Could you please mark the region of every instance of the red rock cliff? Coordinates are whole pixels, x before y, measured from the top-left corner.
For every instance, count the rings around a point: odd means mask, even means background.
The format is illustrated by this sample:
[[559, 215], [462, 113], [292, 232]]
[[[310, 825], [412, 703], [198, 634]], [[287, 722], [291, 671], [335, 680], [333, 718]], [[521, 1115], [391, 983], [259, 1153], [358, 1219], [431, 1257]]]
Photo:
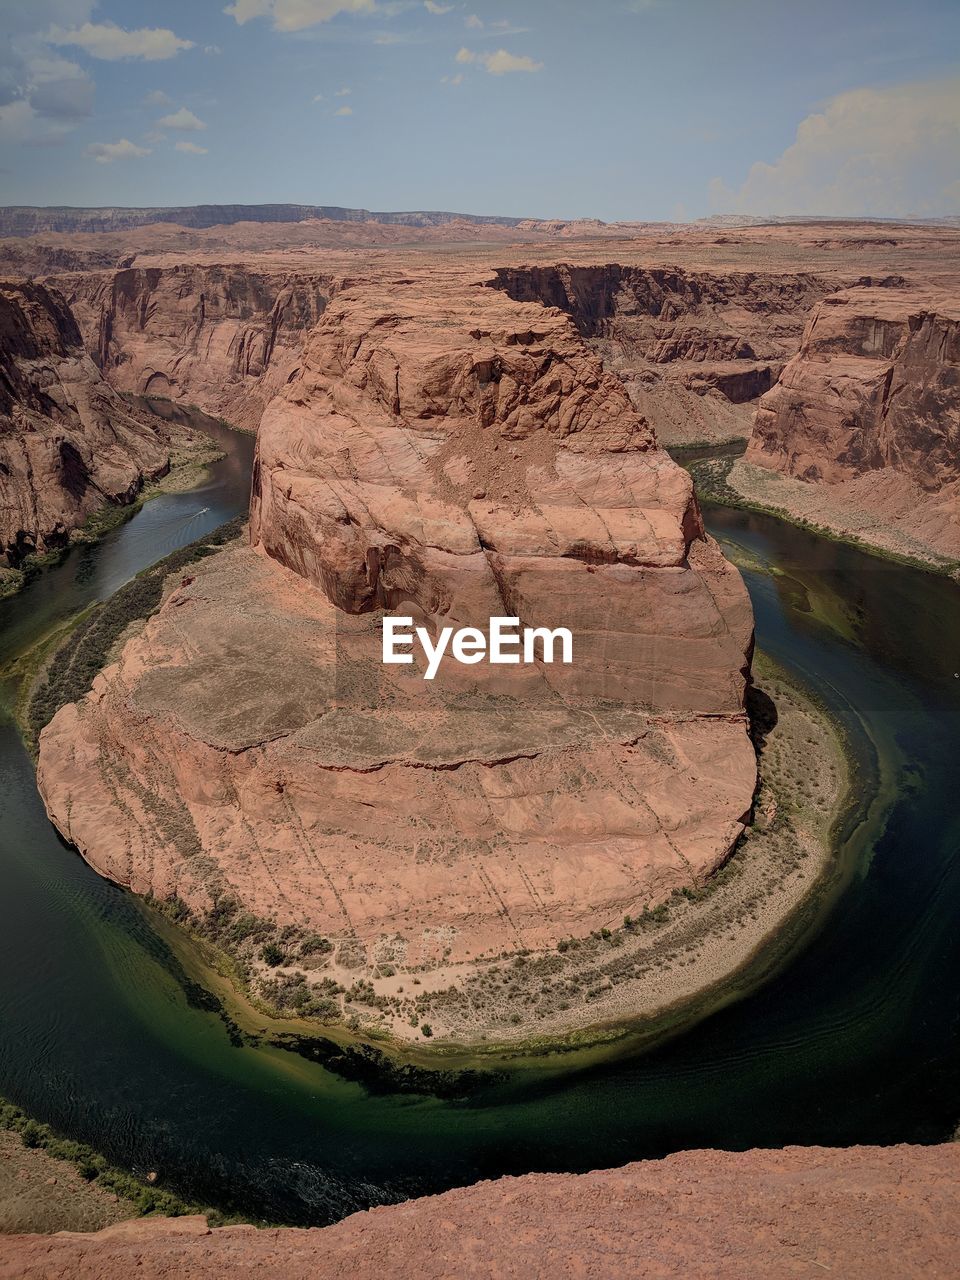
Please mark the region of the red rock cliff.
[[489, 1280], [554, 1280], [560, 1276], [742, 1280], [743, 1276], [811, 1280], [829, 1273], [850, 1280], [872, 1280], [880, 1274], [902, 1280], [946, 1280], [955, 1276], [960, 1237], [960, 1146], [951, 1144], [935, 1147], [792, 1148], [738, 1153], [690, 1151], [610, 1170], [574, 1175], [534, 1174], [488, 1182], [357, 1214], [327, 1229], [208, 1228], [203, 1218], [143, 1220], [88, 1234], [8, 1237], [0, 1265], [0, 1280], [45, 1280], [56, 1275], [78, 1280], [125, 1280], [131, 1273], [148, 1280], [194, 1275], [213, 1280], [253, 1277], [310, 1280], [349, 1276], [359, 1280]]
[[127, 503], [138, 493], [145, 479], [162, 474], [169, 466], [170, 442], [168, 425], [128, 405], [108, 383], [85, 350], [74, 315], [59, 291], [34, 282], [0, 282], [0, 562], [15, 566], [27, 554], [63, 545], [71, 531], [104, 503]]
[[857, 501], [874, 505], [880, 515], [889, 510], [909, 528], [918, 528], [932, 545], [960, 556], [960, 308], [954, 295], [935, 290], [858, 288], [840, 292], [825, 299], [815, 310], [806, 327], [799, 353], [786, 367], [778, 383], [760, 402], [747, 454], [748, 461], [812, 483], [838, 485], [865, 478], [857, 487]]
[[216, 266], [177, 265], [58, 277], [92, 354], [112, 384], [123, 391], [187, 401], [238, 426], [255, 429], [263, 406], [292, 372], [303, 337], [321, 315], [332, 283], [330, 275], [267, 270], [238, 265]]

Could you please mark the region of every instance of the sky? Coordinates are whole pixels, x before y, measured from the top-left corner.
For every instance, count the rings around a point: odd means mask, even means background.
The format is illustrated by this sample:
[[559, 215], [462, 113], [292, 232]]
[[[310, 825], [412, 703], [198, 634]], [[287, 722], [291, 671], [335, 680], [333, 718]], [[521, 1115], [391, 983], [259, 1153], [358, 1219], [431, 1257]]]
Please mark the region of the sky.
[[290, 202], [391, 210], [432, 209], [531, 217], [684, 220], [717, 213], [931, 216], [960, 213], [960, 0], [498, 0], [106, 0], [0, 0], [0, 204], [149, 205]]

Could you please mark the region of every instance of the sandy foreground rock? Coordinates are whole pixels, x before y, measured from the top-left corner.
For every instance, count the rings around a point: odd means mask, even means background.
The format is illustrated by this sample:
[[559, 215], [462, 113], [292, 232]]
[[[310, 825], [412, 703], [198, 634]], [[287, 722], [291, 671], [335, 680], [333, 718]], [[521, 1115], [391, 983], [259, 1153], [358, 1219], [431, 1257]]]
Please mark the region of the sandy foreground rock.
[[306, 1279], [317, 1277], [425, 1277], [429, 1280], [468, 1280], [473, 1277], [691, 1277], [724, 1280], [754, 1275], [775, 1280], [836, 1275], [852, 1280], [954, 1277], [960, 1244], [960, 1146], [933, 1147], [791, 1148], [740, 1153], [696, 1151], [584, 1175], [533, 1175], [505, 1179], [357, 1214], [330, 1228], [262, 1230], [242, 1226], [209, 1231], [204, 1218], [144, 1220], [121, 1224], [91, 1235], [15, 1236], [0, 1240], [1, 1280], [109, 1280], [134, 1274], [146, 1280], [182, 1276]]

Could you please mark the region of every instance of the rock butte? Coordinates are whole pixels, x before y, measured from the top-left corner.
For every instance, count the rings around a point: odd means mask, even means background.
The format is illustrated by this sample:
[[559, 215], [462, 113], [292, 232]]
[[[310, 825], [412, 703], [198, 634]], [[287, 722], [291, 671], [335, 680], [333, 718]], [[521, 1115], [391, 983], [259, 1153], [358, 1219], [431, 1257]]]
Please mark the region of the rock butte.
[[54, 1275], [80, 1280], [113, 1280], [133, 1274], [151, 1280], [187, 1275], [312, 1280], [316, 1277], [399, 1278], [486, 1277], [701, 1277], [705, 1280], [738, 1280], [745, 1275], [810, 1278], [832, 1273], [850, 1280], [873, 1280], [879, 1269], [900, 1279], [944, 1280], [955, 1275], [960, 1236], [960, 1146], [949, 1144], [937, 1147], [790, 1148], [739, 1153], [690, 1151], [617, 1169], [576, 1175], [534, 1174], [488, 1182], [401, 1204], [365, 1211], [325, 1229], [229, 1227], [211, 1231], [202, 1217], [139, 1220], [92, 1233], [8, 1236], [0, 1260], [0, 1280], [45, 1280]]
[[[200, 912], [226, 893], [259, 917], [315, 929], [361, 956], [360, 975], [372, 972], [387, 953], [404, 967], [447, 965], [554, 946], [561, 938], [614, 924], [683, 885], [699, 884], [728, 854], [750, 809], [756, 768], [742, 707], [753, 620], [742, 581], [704, 532], [689, 478], [660, 448], [617, 381], [587, 349], [567, 316], [462, 278], [430, 275], [341, 286], [305, 343], [300, 368], [262, 414], [253, 479], [250, 547], [212, 558], [181, 584], [82, 704], [64, 708], [41, 737], [39, 780], [51, 817], [99, 870], [142, 893], [178, 897]], [[382, 667], [379, 611], [409, 612], [423, 625], [486, 625], [491, 615], [516, 614], [528, 625], [566, 625], [577, 635], [578, 661], [570, 666], [470, 669], [445, 661], [432, 684], [414, 667]]]

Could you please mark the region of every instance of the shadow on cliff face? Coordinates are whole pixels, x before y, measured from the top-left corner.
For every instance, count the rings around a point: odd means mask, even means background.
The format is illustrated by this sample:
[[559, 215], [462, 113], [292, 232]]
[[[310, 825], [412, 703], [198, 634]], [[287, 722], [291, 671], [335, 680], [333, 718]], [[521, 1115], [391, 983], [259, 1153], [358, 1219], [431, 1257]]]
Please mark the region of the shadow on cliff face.
[[60, 456], [62, 483], [65, 490], [79, 503], [83, 499], [90, 484], [90, 474], [86, 463], [77, 448], [70, 441], [62, 441], [60, 445]]
[[745, 699], [745, 708], [748, 716], [750, 737], [758, 754], [763, 750], [768, 736], [778, 723], [778, 715], [776, 705], [769, 695], [756, 685], [750, 684], [747, 689]]

